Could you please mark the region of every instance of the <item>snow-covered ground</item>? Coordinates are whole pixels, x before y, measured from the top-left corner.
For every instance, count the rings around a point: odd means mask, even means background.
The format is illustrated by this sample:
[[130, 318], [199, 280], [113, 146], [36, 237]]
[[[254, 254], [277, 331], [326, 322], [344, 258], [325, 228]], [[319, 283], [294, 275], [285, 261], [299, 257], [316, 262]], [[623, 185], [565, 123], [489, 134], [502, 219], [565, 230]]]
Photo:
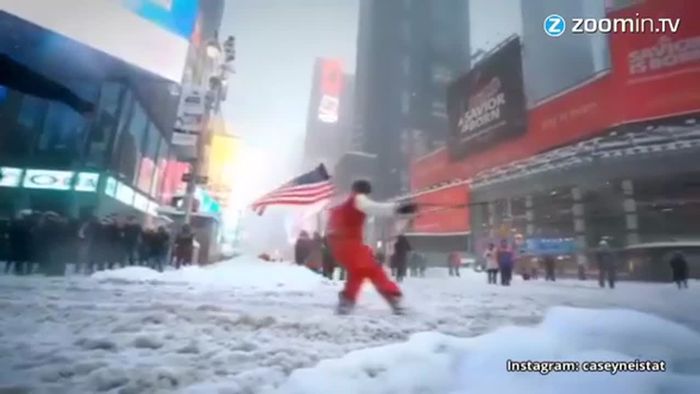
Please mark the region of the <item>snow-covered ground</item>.
[[[363, 393], [553, 393], [614, 392], [655, 393], [700, 393], [700, 283], [692, 282], [689, 290], [679, 291], [670, 284], [620, 283], [616, 290], [600, 289], [595, 282], [562, 281], [554, 283], [515, 281], [511, 288], [486, 285], [484, 276], [469, 271], [461, 278], [448, 278], [443, 270], [430, 271], [427, 279], [408, 279], [403, 285], [411, 312], [406, 316], [392, 316], [380, 298], [367, 288], [354, 315], [341, 317], [332, 314], [340, 284], [324, 280], [302, 268], [241, 258], [212, 267], [160, 274], [143, 268], [130, 268], [81, 277], [53, 278], [0, 276], [0, 389], [13, 387], [53, 393], [99, 392], [124, 393], [182, 392], [187, 393]], [[667, 361], [673, 373], [552, 373], [546, 376], [535, 373], [506, 373], [506, 359], [518, 360], [658, 359]], [[626, 308], [659, 316], [652, 316], [618, 308]], [[607, 308], [603, 311], [571, 308]]]

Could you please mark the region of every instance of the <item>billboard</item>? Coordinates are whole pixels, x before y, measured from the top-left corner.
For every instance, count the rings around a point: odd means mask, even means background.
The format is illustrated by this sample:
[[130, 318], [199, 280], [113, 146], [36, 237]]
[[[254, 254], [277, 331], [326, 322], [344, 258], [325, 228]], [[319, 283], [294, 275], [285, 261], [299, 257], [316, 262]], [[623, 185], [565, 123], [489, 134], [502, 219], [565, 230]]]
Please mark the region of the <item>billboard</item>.
[[211, 144], [207, 169], [208, 182], [207, 186], [213, 197], [219, 200], [224, 206], [228, 204], [234, 187], [238, 161], [240, 152], [240, 139], [234, 136], [216, 133], [211, 136]]
[[[483, 151], [472, 153], [468, 160], [449, 163], [447, 152], [439, 150], [412, 163], [412, 186], [415, 190], [456, 178], [467, 179], [484, 170], [526, 158], [557, 147], [594, 137], [618, 125], [700, 112], [700, 91], [696, 88], [700, 75], [700, 52], [697, 48], [700, 41], [700, 24], [681, 23], [679, 30], [672, 35], [653, 33], [617, 33], [609, 35], [613, 66], [610, 72], [599, 76], [576, 88], [546, 101], [528, 111], [527, 132]], [[697, 15], [700, 11], [700, 2], [692, 0], [680, 0], [669, 2], [662, 0], [648, 0], [609, 14], [608, 17], [630, 17], [638, 13], [650, 18], [659, 17], [685, 19], [684, 15]], [[540, 73], [546, 74], [554, 70], [544, 69]]]
[[450, 131], [450, 155], [453, 160], [461, 159], [473, 152], [488, 148], [501, 141], [524, 133], [527, 128], [526, 105], [523, 84], [520, 38], [516, 37], [507, 41], [485, 60], [477, 65], [467, 74], [460, 78], [448, 87], [448, 101], [447, 108]]
[[318, 118], [321, 122], [328, 123], [337, 123], [339, 118], [339, 111], [340, 101], [343, 85], [343, 71], [341, 62], [339, 60], [323, 59], [321, 62], [321, 68], [319, 85], [320, 91], [318, 109]]
[[45, 29], [55, 32], [138, 67], [172, 81], [180, 82], [183, 74], [189, 43], [195, 24], [199, 7], [199, 0], [88, 0], [56, 1], [34, 0], [0, 0], [0, 10], [9, 13]]
[[551, 37], [544, 33], [543, 22], [546, 17], [553, 14], [559, 15], [568, 20], [572, 18], [601, 18], [605, 16], [605, 0], [567, 1], [535, 0], [523, 0], [521, 10], [522, 14], [523, 40], [523, 70], [526, 95], [530, 108], [543, 100], [592, 78], [597, 74], [610, 68], [610, 58], [609, 37], [603, 33], [572, 34], [566, 33], [558, 37]]
[[455, 185], [442, 188], [416, 196], [414, 200], [417, 204], [426, 206], [420, 210], [418, 216], [414, 219], [412, 227], [412, 233], [421, 234], [457, 234], [468, 233], [470, 230], [470, 211], [466, 207], [469, 202], [469, 190], [467, 185]]

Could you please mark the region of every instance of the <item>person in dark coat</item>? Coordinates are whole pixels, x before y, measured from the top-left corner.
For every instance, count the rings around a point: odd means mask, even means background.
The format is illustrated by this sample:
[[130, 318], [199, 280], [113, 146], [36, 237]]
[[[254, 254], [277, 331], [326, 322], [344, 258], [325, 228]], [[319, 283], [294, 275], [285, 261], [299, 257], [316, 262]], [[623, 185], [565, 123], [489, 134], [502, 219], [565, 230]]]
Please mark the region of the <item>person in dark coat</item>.
[[510, 286], [512, 278], [512, 273], [514, 268], [515, 262], [515, 258], [513, 250], [509, 246], [507, 240], [502, 240], [499, 248], [496, 254], [500, 272], [501, 276], [501, 285], [506, 286]]
[[548, 254], [544, 256], [543, 261], [545, 269], [545, 280], [548, 281], [556, 281], [555, 273], [556, 263], [554, 256]]
[[123, 267], [125, 262], [126, 255], [125, 244], [125, 227], [116, 216], [111, 216], [107, 223], [105, 230], [106, 232], [106, 237], [108, 241], [107, 250], [107, 269], [113, 269], [116, 264]]
[[182, 266], [190, 265], [192, 262], [194, 247], [194, 233], [192, 230], [190, 225], [185, 224], [175, 239], [175, 268], [178, 269]]
[[294, 259], [297, 265], [305, 265], [312, 251], [312, 242], [307, 232], [302, 230], [295, 244], [294, 253]]
[[672, 270], [673, 280], [677, 285], [679, 289], [688, 288], [688, 277], [689, 275], [688, 264], [685, 258], [681, 252], [675, 252], [673, 256], [670, 261], [670, 265]]
[[143, 230], [140, 224], [137, 220], [135, 216], [129, 216], [127, 223], [123, 227], [124, 255], [125, 259], [131, 267], [135, 265], [141, 260], [139, 257], [139, 248]]
[[163, 270], [164, 264], [167, 258], [170, 240], [170, 235], [164, 226], [159, 226], [155, 232], [151, 232], [148, 239], [149, 243], [150, 260], [149, 264], [151, 268], [162, 272]]
[[323, 237], [322, 242], [322, 262], [323, 276], [329, 279], [333, 279], [333, 276], [335, 269], [336, 264], [334, 260], [330, 249], [328, 245], [328, 241], [326, 237]]
[[14, 263], [14, 273], [20, 275], [28, 273], [30, 265], [31, 257], [32, 238], [31, 225], [28, 216], [26, 212], [20, 212], [17, 218], [10, 222], [8, 230], [9, 258], [5, 268], [5, 273], [9, 273], [10, 265]]
[[394, 264], [396, 268], [396, 277], [399, 282], [403, 281], [406, 275], [408, 260], [408, 256], [412, 249], [407, 237], [402, 234], [398, 236], [394, 245], [394, 252], [392, 257], [394, 260]]
[[606, 284], [606, 278], [608, 284], [611, 289], [615, 287], [616, 277], [616, 267], [615, 256], [606, 240], [600, 240], [598, 251], [596, 253], [596, 257], [599, 273], [599, 285], [604, 288]]

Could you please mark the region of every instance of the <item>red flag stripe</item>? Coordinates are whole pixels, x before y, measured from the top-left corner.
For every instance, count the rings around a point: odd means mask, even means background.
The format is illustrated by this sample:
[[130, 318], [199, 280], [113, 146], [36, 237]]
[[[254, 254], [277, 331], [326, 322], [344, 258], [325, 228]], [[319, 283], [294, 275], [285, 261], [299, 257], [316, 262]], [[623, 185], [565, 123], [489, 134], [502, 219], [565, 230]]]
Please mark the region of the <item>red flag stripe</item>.
[[319, 182], [311, 184], [305, 185], [286, 187], [284, 186], [276, 189], [262, 196], [257, 200], [261, 200], [269, 197], [278, 195], [279, 193], [283, 193], [304, 192], [310, 190], [314, 190], [320, 187], [326, 187], [333, 184], [329, 181], [322, 181], [324, 182]]
[[318, 183], [304, 191], [300, 191], [296, 187], [297, 191], [288, 191], [288, 189], [280, 189], [276, 192], [271, 193], [259, 199], [251, 205], [255, 209], [262, 206], [279, 204], [280, 205], [297, 205], [312, 204], [323, 199], [329, 198], [335, 194], [335, 190], [333, 186], [330, 182], [325, 182], [321, 183]]
[[263, 198], [257, 201], [262, 201], [270, 198], [291, 197], [301, 197], [314, 196], [321, 193], [334, 190], [334, 185], [326, 185], [324, 186], [319, 186], [315, 188], [302, 191], [279, 191], [273, 195], [269, 195]]
[[286, 197], [275, 198], [271, 198], [256, 202], [253, 207], [268, 205], [281, 204], [289, 204], [294, 203], [295, 205], [302, 204], [309, 204], [313, 203], [320, 198], [321, 199], [330, 198], [335, 194], [332, 190], [312, 196], [308, 196], [300, 198]]

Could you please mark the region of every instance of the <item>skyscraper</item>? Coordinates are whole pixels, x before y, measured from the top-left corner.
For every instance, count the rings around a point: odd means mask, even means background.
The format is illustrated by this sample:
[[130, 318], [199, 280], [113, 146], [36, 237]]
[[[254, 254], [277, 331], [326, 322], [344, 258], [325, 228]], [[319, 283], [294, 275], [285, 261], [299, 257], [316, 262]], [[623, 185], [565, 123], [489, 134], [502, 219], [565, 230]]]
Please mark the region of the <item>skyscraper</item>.
[[352, 139], [354, 149], [377, 155], [377, 166], [375, 175], [377, 194], [383, 199], [409, 191], [409, 163], [412, 158], [424, 154], [445, 142], [447, 134], [446, 85], [468, 69], [468, 8], [466, 0], [435, 1], [431, 2], [412, 0], [361, 0], [360, 4], [355, 91], [355, 132]]

